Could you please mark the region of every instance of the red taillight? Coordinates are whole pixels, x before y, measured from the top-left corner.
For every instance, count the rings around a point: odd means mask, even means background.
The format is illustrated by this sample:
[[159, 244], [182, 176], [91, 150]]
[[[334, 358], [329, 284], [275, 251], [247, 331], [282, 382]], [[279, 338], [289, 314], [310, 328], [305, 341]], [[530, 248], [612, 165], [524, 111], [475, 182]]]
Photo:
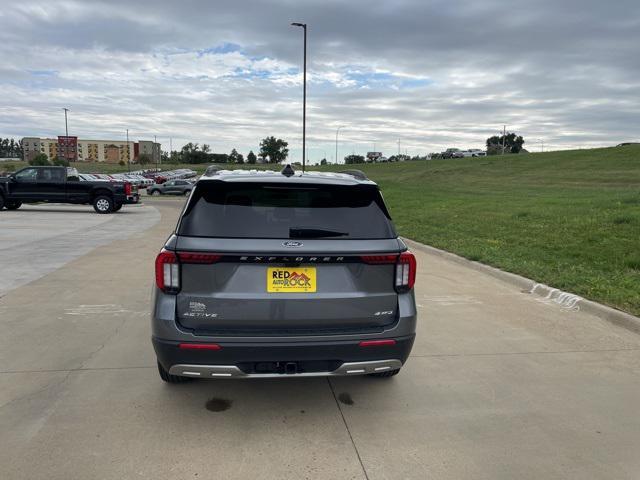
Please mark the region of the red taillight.
[[363, 262], [369, 264], [392, 264], [396, 263], [398, 256], [397, 254], [390, 254], [388, 255], [366, 255], [360, 257]]
[[396, 266], [395, 287], [397, 292], [406, 292], [410, 290], [414, 287], [417, 266], [415, 257], [411, 252], [405, 251], [399, 257]]
[[410, 290], [414, 287], [416, 272], [416, 260], [414, 255], [407, 250], [399, 255], [395, 254], [390, 254], [368, 255], [360, 256], [361, 261], [365, 263], [374, 265], [395, 264], [396, 266], [395, 271], [394, 286], [397, 292], [402, 293]]
[[181, 286], [180, 282], [181, 270], [181, 264], [212, 264], [220, 260], [221, 255], [201, 252], [174, 252], [163, 249], [158, 255], [156, 259], [155, 265], [156, 283], [159, 289], [167, 293], [179, 293]]
[[392, 339], [384, 339], [382, 340], [375, 340], [363, 341], [359, 342], [359, 346], [362, 347], [389, 346], [392, 346], [396, 344], [396, 341]]
[[180, 343], [179, 346], [180, 349], [195, 350], [211, 350], [216, 351], [221, 350], [221, 346], [217, 344], [208, 344], [188, 343]]
[[159, 289], [166, 293], [178, 293], [180, 286], [180, 272], [177, 255], [174, 252], [163, 249], [156, 258], [155, 265], [155, 270], [156, 284]]
[[178, 252], [178, 256], [181, 263], [196, 264], [211, 264], [217, 262], [222, 256], [218, 254], [203, 253], [195, 252]]
[[128, 183], [128, 182], [124, 184], [125, 195], [130, 196], [132, 192], [132, 187], [131, 183]]

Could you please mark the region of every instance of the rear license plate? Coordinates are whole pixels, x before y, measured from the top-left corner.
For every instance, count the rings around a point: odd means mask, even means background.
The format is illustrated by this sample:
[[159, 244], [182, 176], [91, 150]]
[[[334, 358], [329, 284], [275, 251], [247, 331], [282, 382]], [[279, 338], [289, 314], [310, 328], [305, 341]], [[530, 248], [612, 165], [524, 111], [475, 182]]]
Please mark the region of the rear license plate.
[[299, 293], [316, 292], [317, 283], [316, 282], [316, 267], [298, 268], [270, 267], [267, 270], [267, 291], [271, 293], [286, 292], [295, 292]]

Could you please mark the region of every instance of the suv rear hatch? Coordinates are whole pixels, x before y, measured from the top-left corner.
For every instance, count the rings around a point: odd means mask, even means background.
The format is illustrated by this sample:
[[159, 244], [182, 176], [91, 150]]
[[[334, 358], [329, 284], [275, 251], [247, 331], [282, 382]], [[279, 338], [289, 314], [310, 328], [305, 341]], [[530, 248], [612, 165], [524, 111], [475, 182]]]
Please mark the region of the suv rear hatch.
[[376, 185], [372, 183], [323, 184], [319, 183], [204, 180], [198, 183], [178, 225], [174, 256], [180, 270], [177, 298], [177, 318], [183, 327], [201, 335], [301, 335], [378, 332], [397, 321], [398, 291], [396, 286], [397, 264], [405, 247], [398, 239], [386, 208]]

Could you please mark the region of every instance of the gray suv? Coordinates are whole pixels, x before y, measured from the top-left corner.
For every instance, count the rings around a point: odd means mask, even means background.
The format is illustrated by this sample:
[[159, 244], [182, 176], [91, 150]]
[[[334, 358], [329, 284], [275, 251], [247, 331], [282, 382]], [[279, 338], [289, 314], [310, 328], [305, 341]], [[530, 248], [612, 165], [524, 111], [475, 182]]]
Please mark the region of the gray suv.
[[417, 315], [413, 288], [416, 274], [416, 259], [398, 237], [377, 185], [356, 170], [344, 173], [296, 172], [288, 165], [281, 171], [217, 171], [198, 180], [175, 229], [156, 258], [152, 314], [152, 341], [157, 357], [160, 377], [171, 384], [191, 378], [256, 378], [301, 376], [346, 376], [366, 374], [387, 378], [398, 373], [408, 357], [414, 341]]
[[154, 184], [148, 187], [147, 192], [150, 195], [175, 194], [173, 195], [186, 195], [190, 194], [193, 187], [193, 183], [189, 181], [185, 180], [169, 180], [161, 184]]

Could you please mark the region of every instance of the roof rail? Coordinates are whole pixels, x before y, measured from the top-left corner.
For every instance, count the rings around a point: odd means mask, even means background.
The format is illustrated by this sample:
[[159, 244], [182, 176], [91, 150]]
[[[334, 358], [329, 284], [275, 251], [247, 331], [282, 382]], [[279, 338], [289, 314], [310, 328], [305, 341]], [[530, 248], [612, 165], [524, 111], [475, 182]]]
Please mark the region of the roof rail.
[[355, 169], [351, 169], [347, 170], [343, 170], [338, 172], [338, 173], [350, 175], [359, 180], [368, 180], [368, 178], [363, 171]]

